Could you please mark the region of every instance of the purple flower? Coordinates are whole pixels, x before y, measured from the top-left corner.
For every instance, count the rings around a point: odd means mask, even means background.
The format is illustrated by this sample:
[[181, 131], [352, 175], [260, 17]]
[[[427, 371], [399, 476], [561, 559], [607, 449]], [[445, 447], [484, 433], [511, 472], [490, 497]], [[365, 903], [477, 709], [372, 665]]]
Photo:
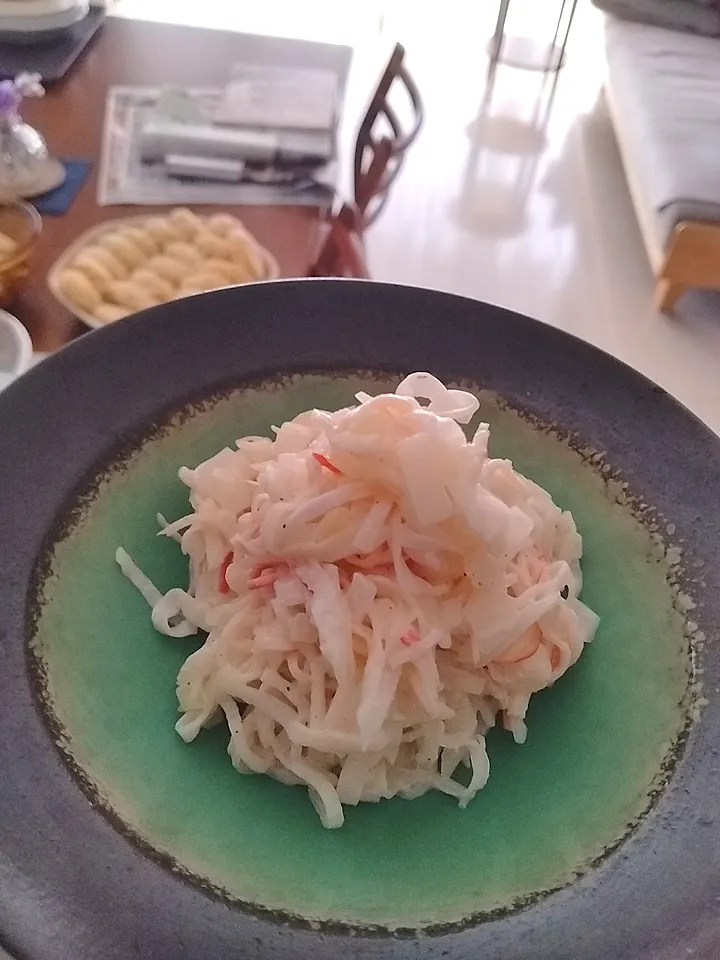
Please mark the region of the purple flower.
[[22, 99], [26, 97], [40, 97], [44, 95], [44, 89], [40, 81], [40, 75], [36, 73], [21, 73], [12, 80], [6, 80], [0, 81], [0, 119], [7, 119], [15, 116]]
[[15, 89], [19, 92], [20, 96], [25, 98], [30, 97], [40, 97], [44, 96], [45, 91], [40, 81], [42, 76], [38, 73], [32, 73], [24, 72], [17, 75], [14, 80]]
[[22, 98], [13, 81], [9, 80], [0, 81], [0, 117], [8, 117], [15, 114]]

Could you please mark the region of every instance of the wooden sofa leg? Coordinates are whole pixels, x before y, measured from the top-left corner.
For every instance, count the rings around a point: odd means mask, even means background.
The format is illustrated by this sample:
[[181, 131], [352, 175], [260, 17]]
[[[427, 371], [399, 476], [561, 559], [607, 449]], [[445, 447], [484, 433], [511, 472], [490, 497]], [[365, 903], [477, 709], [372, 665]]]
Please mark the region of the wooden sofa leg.
[[664, 313], [669, 314], [673, 312], [676, 302], [685, 291], [687, 286], [668, 279], [661, 278], [658, 282], [656, 288], [656, 305], [659, 310]]
[[692, 288], [720, 289], [720, 223], [711, 223], [683, 221], [675, 227], [669, 241], [663, 264], [658, 271], [658, 280], [656, 290], [656, 307], [666, 313], [671, 313], [677, 301], [685, 290]]

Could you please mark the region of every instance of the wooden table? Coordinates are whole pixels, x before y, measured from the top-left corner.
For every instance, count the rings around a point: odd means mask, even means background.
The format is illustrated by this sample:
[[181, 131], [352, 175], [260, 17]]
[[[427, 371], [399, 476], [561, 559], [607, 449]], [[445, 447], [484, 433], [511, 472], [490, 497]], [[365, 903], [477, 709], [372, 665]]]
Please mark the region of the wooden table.
[[[42, 132], [52, 153], [60, 157], [89, 159], [94, 162], [91, 174], [64, 216], [46, 217], [28, 285], [11, 309], [29, 329], [37, 351], [53, 351], [87, 329], [55, 301], [46, 284], [47, 271], [62, 251], [88, 227], [111, 218], [155, 211], [154, 207], [99, 207], [95, 199], [106, 95], [109, 86], [123, 84], [155, 86], [169, 84], [221, 86], [227, 80], [233, 61], [246, 60], [335, 69], [342, 74], [349, 69], [349, 48], [163, 24], [108, 18], [101, 31], [63, 80], [51, 86], [42, 100], [24, 102], [23, 117]], [[242, 206], [235, 210], [250, 230], [278, 259], [283, 277], [306, 276], [318, 242], [319, 226], [323, 211], [309, 206]]]

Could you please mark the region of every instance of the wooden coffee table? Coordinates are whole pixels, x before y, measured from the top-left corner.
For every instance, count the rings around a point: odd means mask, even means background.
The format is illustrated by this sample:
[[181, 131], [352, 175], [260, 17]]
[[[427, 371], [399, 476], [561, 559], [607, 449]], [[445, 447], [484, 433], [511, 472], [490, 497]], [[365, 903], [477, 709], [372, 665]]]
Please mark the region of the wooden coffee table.
[[[94, 162], [91, 174], [64, 216], [44, 218], [43, 231], [32, 265], [32, 275], [26, 288], [11, 309], [29, 329], [36, 351], [54, 351], [87, 329], [56, 301], [46, 286], [46, 273], [59, 254], [88, 227], [111, 218], [155, 211], [154, 207], [99, 207], [95, 201], [106, 95], [110, 85], [159, 85], [220, 86], [227, 80], [232, 63], [245, 58], [346, 71], [350, 57], [349, 48], [115, 18], [109, 18], [94, 41], [62, 81], [51, 86], [43, 99], [24, 103], [23, 117], [43, 132], [52, 153], [60, 157], [89, 159]], [[306, 276], [318, 243], [319, 228], [324, 212], [321, 208], [302, 206], [242, 206], [234, 209], [255, 237], [277, 257], [283, 277]], [[197, 211], [220, 209], [194, 206]]]

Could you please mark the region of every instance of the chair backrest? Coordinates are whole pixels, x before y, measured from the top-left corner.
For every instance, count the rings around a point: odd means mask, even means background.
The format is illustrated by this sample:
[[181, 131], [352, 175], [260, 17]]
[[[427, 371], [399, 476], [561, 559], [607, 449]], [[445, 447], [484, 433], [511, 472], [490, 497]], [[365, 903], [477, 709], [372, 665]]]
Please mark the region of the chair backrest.
[[[390, 186], [399, 172], [407, 150], [416, 138], [423, 123], [423, 106], [419, 91], [404, 63], [405, 49], [398, 43], [394, 49], [374, 94], [367, 112], [359, 128], [354, 155], [354, 189], [356, 206], [362, 218], [361, 228], [366, 227], [376, 219], [388, 198]], [[403, 87], [410, 106], [411, 118], [408, 129], [404, 131], [398, 112], [390, 102], [389, 95], [393, 87]]]
[[358, 212], [349, 204], [344, 204], [337, 213], [331, 216], [328, 226], [317, 257], [309, 272], [310, 277], [332, 277], [365, 278], [369, 276], [362, 243], [358, 230], [359, 220]]

